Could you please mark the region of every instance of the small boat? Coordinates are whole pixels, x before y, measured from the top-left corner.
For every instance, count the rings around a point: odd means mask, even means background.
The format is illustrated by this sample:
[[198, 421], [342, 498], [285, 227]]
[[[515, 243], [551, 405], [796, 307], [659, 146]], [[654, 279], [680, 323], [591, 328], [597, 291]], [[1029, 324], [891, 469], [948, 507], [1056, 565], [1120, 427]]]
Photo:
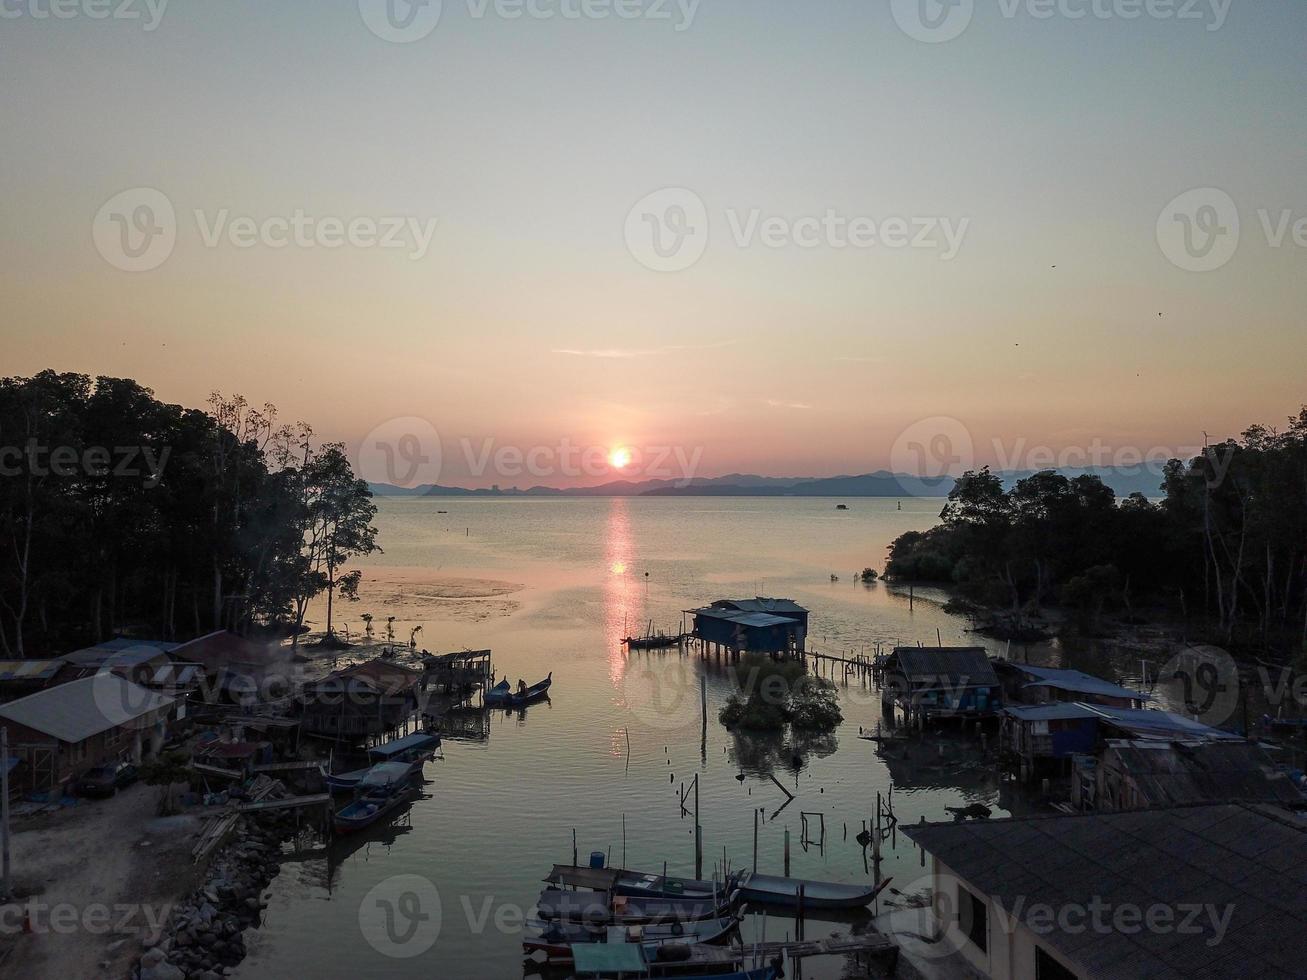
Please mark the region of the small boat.
[[715, 898], [672, 898], [624, 896], [605, 891], [576, 891], [548, 888], [541, 893], [536, 906], [539, 918], [550, 921], [556, 920], [594, 924], [633, 925], [718, 919], [729, 915], [737, 893], [722, 894]]
[[530, 704], [547, 697], [552, 683], [552, 672], [545, 680], [519, 691], [513, 691], [507, 678], [485, 692], [485, 705], [492, 707], [518, 707]]
[[679, 646], [684, 638], [681, 634], [674, 635], [659, 633], [638, 637], [626, 637], [621, 642], [630, 649], [664, 649]]
[[845, 504], [838, 504], [836, 508], [837, 510], [846, 511], [850, 508]]
[[580, 866], [555, 865], [545, 881], [550, 884], [610, 891], [618, 895], [669, 898], [704, 899], [714, 900], [735, 890], [739, 875], [729, 875], [725, 883], [715, 881], [676, 877], [638, 871]]
[[433, 757], [435, 750], [441, 746], [441, 737], [434, 733], [420, 732], [392, 740], [367, 750], [369, 766], [350, 771], [326, 775], [326, 783], [329, 792], [340, 794], [355, 791], [360, 782], [373, 766], [383, 762], [408, 762], [412, 774], [419, 772], [426, 761]]
[[659, 947], [668, 946], [714, 945], [727, 943], [738, 927], [739, 919], [730, 917], [681, 923], [677, 922], [626, 927], [609, 927], [567, 922], [530, 922], [541, 934], [523, 939], [523, 952], [529, 956], [539, 952], [544, 954], [546, 962], [553, 965], [573, 962], [573, 946], [600, 943], [638, 945], [654, 956]]
[[803, 888], [804, 910], [823, 909], [853, 909], [868, 906], [888, 883], [890, 879], [885, 879], [878, 885], [870, 887], [756, 874], [747, 871], [739, 880], [739, 896], [741, 900], [763, 904], [797, 908], [799, 900], [799, 888]]
[[415, 791], [411, 778], [412, 772], [409, 763], [391, 762], [372, 767], [358, 784], [358, 798], [333, 815], [333, 827], [337, 833], [346, 833], [360, 830], [378, 821], [406, 802]]
[[618, 943], [578, 944], [573, 946], [576, 977], [681, 977], [686, 980], [775, 980], [783, 976], [780, 960], [773, 960], [768, 967], [746, 971], [742, 969], [743, 959], [740, 951], [697, 945], [670, 944], [649, 949], [635, 944]]

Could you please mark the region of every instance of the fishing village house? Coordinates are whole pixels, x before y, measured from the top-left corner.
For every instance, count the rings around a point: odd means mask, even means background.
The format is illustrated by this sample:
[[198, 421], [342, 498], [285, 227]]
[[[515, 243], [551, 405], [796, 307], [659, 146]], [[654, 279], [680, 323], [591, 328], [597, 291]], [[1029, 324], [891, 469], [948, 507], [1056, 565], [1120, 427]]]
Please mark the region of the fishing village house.
[[1174, 740], [1209, 741], [1241, 741], [1238, 736], [1167, 711], [1108, 707], [1100, 704], [1061, 701], [1039, 705], [1007, 705], [1000, 712], [999, 750], [1001, 764], [1025, 780], [1040, 774], [1055, 775], [1075, 774], [1078, 781], [1092, 766], [1104, 744], [1111, 739], [1145, 739], [1166, 742]]
[[1090, 760], [1085, 760], [1082, 778], [1075, 781], [1073, 804], [1082, 809], [1123, 810], [1191, 803], [1233, 800], [1273, 803], [1292, 809], [1307, 808], [1307, 798], [1291, 773], [1274, 759], [1266, 748], [1256, 742], [1233, 739], [1112, 739]]
[[1142, 708], [1151, 697], [1078, 670], [1041, 667], [996, 658], [992, 664], [1002, 683], [1004, 702], [1008, 704], [1043, 704], [1059, 702], [1081, 702], [1130, 709]]
[[[1000, 659], [992, 662], [1003, 686], [1004, 706], [1000, 712], [999, 750], [1004, 763], [1019, 772], [1024, 781], [1039, 771], [1066, 773], [1075, 755], [1094, 751], [1099, 739], [1101, 725], [1110, 710], [1136, 711], [1150, 698], [1146, 695], [1079, 671], [1019, 664]], [[1144, 716], [1155, 724], [1167, 722], [1160, 713], [1150, 712]]]
[[776, 658], [801, 656], [806, 647], [809, 613], [807, 609], [790, 599], [757, 597], [753, 599], [717, 600], [707, 607], [685, 611], [692, 619], [691, 637], [699, 642], [703, 651], [725, 652], [731, 659], [738, 660], [743, 654], [756, 653], [766, 654]]
[[928, 915], [929, 943], [918, 943], [910, 926], [901, 931], [904, 956], [920, 954], [938, 976], [944, 951], [960, 962], [951, 975], [974, 973], [996, 980], [1082, 980], [1090, 978], [1295, 978], [1307, 970], [1307, 866], [1301, 859], [1307, 844], [1307, 823], [1285, 809], [1265, 804], [1236, 802], [1131, 811], [903, 826], [901, 830], [929, 856], [930, 909], [893, 915]]
[[887, 709], [897, 708], [902, 710], [909, 725], [923, 725], [927, 722], [940, 719], [977, 719], [994, 717], [1002, 704], [1001, 687], [993, 666], [982, 647], [897, 647], [883, 660], [882, 702]]
[[55, 791], [91, 768], [104, 763], [122, 760], [138, 762], [157, 753], [167, 736], [169, 722], [179, 704], [174, 698], [155, 692], [111, 672], [103, 672], [53, 687], [0, 706], [0, 724], [8, 729], [10, 756], [21, 761], [31, 791]]
[[0, 703], [5, 703], [66, 683], [83, 675], [82, 671], [60, 659], [20, 660], [0, 661]]
[[362, 741], [370, 737], [399, 729], [421, 706], [423, 673], [379, 658], [338, 670], [317, 681], [305, 685], [302, 694], [302, 728], [304, 733], [345, 741]]
[[174, 654], [180, 644], [168, 641], [116, 638], [66, 655], [59, 658], [79, 672], [79, 676], [108, 671], [140, 685], [182, 700], [191, 698], [200, 688], [204, 671], [200, 665], [183, 661]]

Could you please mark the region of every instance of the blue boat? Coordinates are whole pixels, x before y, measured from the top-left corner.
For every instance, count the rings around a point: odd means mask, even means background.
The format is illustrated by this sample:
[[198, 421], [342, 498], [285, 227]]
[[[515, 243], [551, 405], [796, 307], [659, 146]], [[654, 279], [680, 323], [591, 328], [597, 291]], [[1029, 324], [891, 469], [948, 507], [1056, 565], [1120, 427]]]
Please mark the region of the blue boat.
[[333, 815], [333, 825], [336, 833], [346, 833], [360, 830], [378, 821], [409, 800], [416, 792], [412, 779], [413, 772], [411, 763], [389, 762], [373, 766], [359, 782], [356, 799]]
[[552, 672], [545, 680], [519, 691], [513, 691], [507, 678], [485, 692], [485, 704], [490, 707], [505, 707], [509, 708], [524, 706], [547, 697], [552, 683]]
[[342, 773], [328, 774], [326, 781], [329, 792], [341, 794], [355, 791], [363, 778], [373, 766], [385, 762], [404, 762], [410, 765], [411, 774], [416, 774], [442, 743], [439, 734], [419, 732], [378, 745], [367, 751], [370, 766]]
[[[652, 951], [637, 943], [610, 942], [604, 943], [578, 943], [571, 946], [576, 977], [663, 977], [678, 976], [685, 980], [779, 980], [783, 975], [779, 960], [773, 960], [768, 966], [752, 970], [737, 969], [742, 965], [738, 951], [722, 952], [696, 945], [659, 947]], [[681, 955], [663, 955], [677, 949]], [[722, 973], [723, 968], [735, 971]]]

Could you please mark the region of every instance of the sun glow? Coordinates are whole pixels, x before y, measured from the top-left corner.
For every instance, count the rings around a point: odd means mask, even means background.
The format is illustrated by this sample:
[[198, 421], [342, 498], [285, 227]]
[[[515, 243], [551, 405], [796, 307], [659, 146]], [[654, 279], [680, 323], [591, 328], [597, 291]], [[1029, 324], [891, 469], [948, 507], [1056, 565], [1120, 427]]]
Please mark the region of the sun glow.
[[609, 454], [608, 461], [613, 468], [619, 470], [625, 469], [632, 461], [632, 453], [630, 449], [626, 447], [615, 447]]

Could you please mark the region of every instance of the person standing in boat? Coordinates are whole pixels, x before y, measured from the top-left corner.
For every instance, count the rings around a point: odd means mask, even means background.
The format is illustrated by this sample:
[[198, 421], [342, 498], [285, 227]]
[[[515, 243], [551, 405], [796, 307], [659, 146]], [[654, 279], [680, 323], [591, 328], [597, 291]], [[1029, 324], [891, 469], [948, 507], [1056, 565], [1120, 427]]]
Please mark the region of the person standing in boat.
[[518, 694], [524, 694], [527, 690], [527, 686], [523, 679], [519, 678], [517, 688]]

